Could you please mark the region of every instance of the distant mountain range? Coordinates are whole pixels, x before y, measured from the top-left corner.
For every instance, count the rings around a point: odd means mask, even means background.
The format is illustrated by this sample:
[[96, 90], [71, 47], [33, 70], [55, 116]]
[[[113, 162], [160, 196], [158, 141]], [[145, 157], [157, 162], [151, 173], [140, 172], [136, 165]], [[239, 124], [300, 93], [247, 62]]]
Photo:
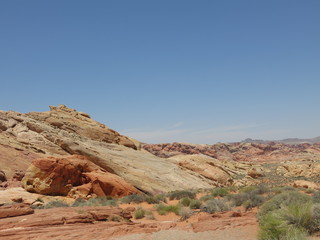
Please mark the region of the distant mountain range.
[[266, 140], [254, 139], [248, 138], [240, 142], [257, 143], [263, 143], [274, 142], [288, 144], [293, 144], [310, 143], [320, 143], [320, 136], [318, 137], [317, 137], [309, 139], [290, 138], [289, 138], [281, 140]]

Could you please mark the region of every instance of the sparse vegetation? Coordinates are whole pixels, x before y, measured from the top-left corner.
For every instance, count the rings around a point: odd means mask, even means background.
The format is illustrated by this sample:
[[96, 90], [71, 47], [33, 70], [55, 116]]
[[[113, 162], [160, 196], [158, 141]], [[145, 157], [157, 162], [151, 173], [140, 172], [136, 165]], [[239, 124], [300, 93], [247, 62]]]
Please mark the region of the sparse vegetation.
[[181, 198], [180, 202], [183, 206], [188, 207], [190, 205], [191, 201], [191, 199], [187, 197], [186, 197], [182, 199]]
[[131, 194], [133, 195], [129, 195], [122, 198], [120, 200], [121, 203], [139, 203], [146, 202], [147, 196], [148, 195], [142, 194]]
[[161, 215], [165, 215], [170, 212], [172, 212], [176, 214], [177, 215], [179, 215], [179, 210], [180, 212], [181, 206], [179, 204], [175, 205], [170, 205], [160, 204], [156, 206], [156, 209], [160, 216]]
[[169, 193], [168, 196], [170, 200], [175, 200], [173, 199], [179, 200], [183, 198], [186, 198], [187, 197], [191, 199], [195, 199], [196, 195], [195, 193], [190, 191], [183, 190], [181, 191], [174, 191]]
[[218, 199], [210, 199], [212, 200], [208, 200], [205, 204], [201, 206], [201, 209], [206, 212], [211, 213], [226, 211], [231, 210], [231, 208], [224, 200]]
[[183, 221], [189, 218], [193, 215], [194, 212], [189, 208], [185, 207], [184, 207], [180, 208], [180, 209], [178, 213], [179, 216], [181, 216], [181, 220]]
[[201, 205], [202, 204], [200, 200], [194, 199], [192, 200], [191, 201], [189, 205], [189, 208], [192, 209], [200, 209]]
[[146, 214], [146, 210], [143, 208], [139, 206], [134, 212], [134, 217], [135, 219], [139, 219], [144, 218]]
[[109, 197], [99, 197], [95, 198], [90, 198], [89, 200], [81, 199], [82, 198], [76, 199], [77, 200], [73, 203], [72, 207], [90, 206], [117, 206], [117, 202], [116, 200]]
[[219, 197], [217, 196], [222, 197], [223, 197], [229, 194], [229, 191], [225, 188], [216, 188], [214, 190], [213, 188], [211, 195], [214, 197]]
[[47, 208], [52, 208], [67, 207], [71, 207], [68, 204], [62, 201], [57, 200], [53, 200], [55, 201], [52, 201], [48, 203], [42, 207], [39, 208], [49, 209]]

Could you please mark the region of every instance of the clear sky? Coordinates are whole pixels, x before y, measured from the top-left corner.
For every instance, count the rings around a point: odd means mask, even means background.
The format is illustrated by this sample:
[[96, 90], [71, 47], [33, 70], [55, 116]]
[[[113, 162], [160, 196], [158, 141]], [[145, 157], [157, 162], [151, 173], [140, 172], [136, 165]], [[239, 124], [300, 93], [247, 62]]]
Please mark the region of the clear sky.
[[320, 93], [320, 0], [225, 0], [163, 0], [159, 1], [141, 0], [94, 1], [72, 0], [65, 1], [21, 0], [2, 0], [0, 4], [0, 109], [22, 112], [47, 111], [49, 106], [62, 104], [90, 114], [93, 118], [122, 133], [148, 143], [174, 142], [210, 143], [237, 141], [247, 138], [278, 139], [292, 137], [306, 138], [320, 136]]

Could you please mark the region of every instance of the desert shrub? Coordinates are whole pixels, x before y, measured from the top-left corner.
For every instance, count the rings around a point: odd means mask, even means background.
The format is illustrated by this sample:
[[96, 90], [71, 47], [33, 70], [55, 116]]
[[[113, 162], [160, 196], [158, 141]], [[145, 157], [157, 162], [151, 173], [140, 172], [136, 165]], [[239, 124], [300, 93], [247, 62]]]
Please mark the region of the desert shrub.
[[305, 239], [307, 233], [312, 233], [320, 230], [320, 204], [313, 204], [310, 196], [296, 191], [286, 191], [275, 196], [271, 199], [263, 204], [258, 213], [258, 216], [260, 224], [259, 240], [280, 239], [300, 239]]
[[201, 206], [202, 210], [209, 213], [213, 213], [218, 212], [227, 211], [231, 210], [230, 206], [224, 201], [220, 199], [210, 199], [212, 200], [208, 200], [205, 204]]
[[160, 204], [156, 206], [156, 209], [160, 216], [161, 215], [165, 215], [170, 212], [172, 212], [176, 214], [177, 216], [179, 213], [180, 208], [181, 210], [181, 206], [179, 204], [175, 205], [168, 205]]
[[214, 198], [212, 195], [204, 195], [206, 196], [202, 196], [200, 199], [200, 201], [206, 202], [207, 201]]
[[129, 195], [122, 198], [120, 200], [121, 203], [131, 203], [131, 202], [135, 203], [139, 203], [146, 202], [146, 200], [148, 196], [144, 194], [131, 194], [133, 195]]
[[256, 186], [252, 185], [248, 186], [246, 186], [239, 189], [239, 192], [246, 193], [251, 192], [255, 190], [256, 190]]
[[114, 199], [107, 197], [99, 197], [95, 198], [90, 198], [89, 200], [81, 199], [82, 198], [76, 199], [77, 200], [73, 203], [72, 207], [87, 206], [117, 206], [117, 201]]
[[260, 228], [258, 238], [260, 240], [304, 240], [306, 235], [306, 231], [303, 229], [289, 224], [285, 221], [282, 218], [281, 213], [278, 212], [281, 210], [275, 210], [275, 211], [267, 213], [263, 218], [260, 223]]
[[255, 186], [257, 187], [252, 191], [256, 194], [261, 194], [259, 195], [264, 194], [270, 192], [270, 191], [269, 187], [265, 184], [259, 184]]
[[183, 221], [189, 218], [193, 215], [194, 212], [189, 208], [185, 207], [184, 207], [180, 208], [180, 209], [178, 213], [179, 216], [181, 216], [181, 220]]
[[191, 199], [187, 197], [186, 197], [182, 199], [181, 198], [180, 202], [183, 206], [188, 207], [190, 205], [191, 201]]
[[313, 202], [316, 203], [320, 203], [320, 191], [316, 191], [316, 193], [315, 191], [312, 197]]
[[312, 232], [319, 232], [320, 230], [320, 204], [318, 203], [317, 203], [312, 206], [312, 224], [309, 228], [309, 231]]
[[269, 212], [279, 209], [283, 206], [288, 206], [292, 204], [301, 205], [303, 205], [311, 201], [311, 197], [305, 194], [295, 191], [286, 191], [284, 192], [276, 195], [262, 205], [258, 213], [258, 218], [265, 215]]
[[192, 200], [191, 201], [189, 205], [189, 208], [192, 209], [200, 209], [201, 205], [202, 204], [200, 200], [194, 199]]
[[134, 212], [134, 218], [136, 219], [140, 219], [145, 217], [146, 211], [145, 209], [139, 206]]
[[212, 190], [211, 195], [215, 197], [223, 197], [229, 194], [229, 191], [225, 188], [216, 188]]
[[57, 200], [53, 200], [55, 201], [52, 201], [43, 206], [43, 208], [48, 209], [48, 208], [52, 208], [67, 207], [71, 207], [68, 204], [62, 201]]
[[155, 220], [155, 219], [154, 215], [152, 211], [146, 211], [145, 215], [147, 219], [151, 220]]
[[163, 202], [166, 203], [167, 202], [166, 198], [166, 194], [158, 194], [153, 197], [158, 201], [157, 203]]
[[235, 194], [229, 195], [225, 198], [233, 203], [232, 204], [236, 206], [240, 206], [249, 199], [249, 194], [245, 193], [237, 193], [239, 194]]
[[307, 232], [311, 232], [311, 226], [314, 226], [312, 217], [311, 204], [310, 202], [302, 206], [300, 205], [292, 204], [270, 212], [263, 216], [260, 222], [260, 228], [259, 239], [263, 240], [276, 239], [300, 239], [305, 239]]
[[191, 199], [195, 199], [196, 195], [194, 192], [183, 190], [179, 191], [174, 191], [169, 193], [168, 196], [170, 200], [175, 200], [173, 199], [179, 200], [183, 198], [187, 197]]
[[259, 195], [257, 190], [256, 187], [253, 191], [252, 189], [249, 191], [241, 192], [237, 194], [232, 194], [227, 196], [226, 199], [230, 201], [231, 201], [232, 205], [238, 206], [243, 205], [246, 209], [246, 210], [259, 206], [265, 201], [265, 197], [264, 197], [261, 195]]

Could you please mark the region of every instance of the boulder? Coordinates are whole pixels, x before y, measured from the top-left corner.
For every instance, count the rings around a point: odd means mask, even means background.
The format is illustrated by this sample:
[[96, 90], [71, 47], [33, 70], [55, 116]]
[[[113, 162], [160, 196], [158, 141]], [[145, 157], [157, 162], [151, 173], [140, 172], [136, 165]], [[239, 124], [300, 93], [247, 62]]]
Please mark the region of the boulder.
[[91, 162], [84, 156], [72, 155], [73, 156], [61, 157], [48, 157], [34, 160], [22, 180], [22, 186], [28, 191], [48, 195], [57, 195], [79, 197], [86, 197], [91, 194], [95, 194], [98, 196], [106, 196], [108, 195], [118, 197], [140, 192], [136, 188], [126, 182], [120, 177], [106, 171]]

